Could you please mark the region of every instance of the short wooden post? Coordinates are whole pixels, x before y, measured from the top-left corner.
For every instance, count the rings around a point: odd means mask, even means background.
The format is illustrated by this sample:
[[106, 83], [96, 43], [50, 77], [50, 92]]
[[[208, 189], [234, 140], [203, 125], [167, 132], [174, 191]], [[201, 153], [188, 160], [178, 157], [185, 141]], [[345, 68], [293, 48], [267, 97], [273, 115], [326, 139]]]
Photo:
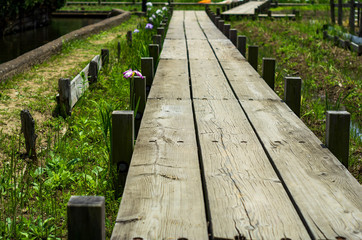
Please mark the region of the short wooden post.
[[120, 56], [121, 48], [120, 43], [118, 40], [117, 49], [117, 58], [119, 62], [120, 60]]
[[230, 41], [234, 44], [235, 47], [237, 44], [237, 30], [235, 29], [230, 29], [229, 32], [229, 37]]
[[136, 113], [135, 122], [135, 137], [137, 138], [143, 114], [145, 109], [146, 101], [146, 78], [142, 78], [137, 76], [138, 77], [134, 77], [134, 84], [135, 92], [134, 90], [136, 104], [139, 102], [138, 108]]
[[251, 66], [257, 71], [258, 65], [258, 46], [253, 45], [249, 45], [248, 50], [248, 61]]
[[355, 22], [355, 0], [350, 0], [350, 10], [349, 25], [351, 34], [354, 34]]
[[101, 53], [102, 65], [103, 66], [107, 65], [109, 61], [109, 50], [107, 49], [101, 49]]
[[227, 4], [226, 6], [227, 10], [230, 10], [230, 4]]
[[88, 77], [89, 83], [90, 84], [92, 84], [97, 82], [98, 76], [98, 65], [97, 61], [92, 60], [89, 65], [88, 73], [89, 79]]
[[25, 139], [26, 153], [31, 159], [36, 160], [36, 144], [37, 134], [35, 134], [35, 122], [29, 111], [30, 110], [22, 110], [20, 114], [21, 120], [21, 131], [23, 134]]
[[153, 44], [155, 44], [159, 45], [160, 48], [162, 48], [162, 36], [157, 34], [158, 35], [155, 35], [151, 38], [153, 38]]
[[349, 146], [350, 121], [350, 113], [346, 111], [327, 111], [326, 116], [326, 145], [329, 149], [346, 168], [348, 168]]
[[222, 15], [220, 13], [220, 8], [216, 8], [216, 15], [218, 16]]
[[117, 167], [117, 176], [115, 176], [115, 184], [116, 196], [120, 195], [121, 188], [124, 187], [130, 162], [132, 157], [134, 140], [134, 111], [112, 111], [112, 136], [111, 140], [112, 152], [111, 154], [112, 158], [112, 164]]
[[221, 18], [216, 16], [215, 18], [215, 22], [213, 23], [217, 26], [216, 27], [220, 26], [218, 25], [220, 20], [221, 20]]
[[101, 196], [72, 196], [68, 202], [67, 209], [68, 240], [105, 240], [105, 198]]
[[331, 20], [332, 24], [335, 24], [335, 11], [334, 0], [330, 0], [330, 10]]
[[219, 20], [219, 24], [218, 27], [221, 32], [223, 32], [224, 26], [224, 20]]
[[284, 94], [284, 100], [291, 110], [299, 117], [300, 115], [301, 92], [301, 89], [302, 81], [300, 77], [285, 77]]
[[224, 24], [223, 31], [224, 35], [228, 38], [229, 38], [229, 33], [231, 25], [229, 24]]
[[226, 10], [225, 6], [222, 6], [222, 12], [225, 12], [225, 8]]
[[245, 57], [246, 57], [246, 36], [242, 35], [238, 36], [237, 37], [237, 47], [240, 53]]
[[147, 12], [147, 4], [146, 6], [147, 0], [142, 0], [142, 12]]
[[132, 44], [132, 31], [127, 31], [127, 42], [130, 47]]
[[146, 78], [146, 91], [148, 92], [152, 84], [154, 76], [153, 58], [151, 57], [142, 57], [141, 60], [141, 72]]
[[342, 25], [343, 15], [342, 0], [338, 0], [338, 25]]
[[273, 58], [263, 58], [262, 68], [263, 73], [262, 74], [263, 78], [270, 88], [274, 90], [275, 74], [275, 59]]
[[164, 28], [162, 27], [158, 27], [157, 29], [157, 33], [159, 36], [160, 34], [163, 40], [164, 37]]
[[60, 115], [64, 117], [72, 115], [71, 114], [71, 84], [70, 86], [71, 80], [68, 78], [61, 78], [58, 80], [59, 96], [59, 105]]
[[154, 72], [156, 72], [159, 56], [159, 45], [157, 44], [149, 44], [149, 53], [151, 58], [152, 56], [153, 60], [154, 68]]

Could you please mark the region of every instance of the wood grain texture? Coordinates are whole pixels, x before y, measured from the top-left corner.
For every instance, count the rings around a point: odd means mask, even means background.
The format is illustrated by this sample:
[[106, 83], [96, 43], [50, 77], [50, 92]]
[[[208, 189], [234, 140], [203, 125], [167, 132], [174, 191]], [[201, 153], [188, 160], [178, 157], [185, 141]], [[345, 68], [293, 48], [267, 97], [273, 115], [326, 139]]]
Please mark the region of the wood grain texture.
[[191, 60], [196, 59], [210, 59], [214, 60], [215, 58], [214, 54], [211, 49], [207, 40], [198, 40], [190, 39], [192, 40], [187, 39], [187, 43], [189, 55], [189, 59]]
[[255, 9], [267, 2], [268, 1], [250, 1], [248, 2], [222, 13], [222, 15], [252, 15], [255, 13]]
[[244, 115], [238, 102], [234, 100], [194, 100], [195, 110], [203, 162], [212, 227], [215, 239], [234, 239], [234, 236], [243, 236], [247, 239], [280, 239], [284, 238], [297, 239], [309, 239], [308, 234], [267, 157], [253, 130]]
[[191, 79], [193, 91], [193, 97], [197, 99], [229, 99], [234, 98], [233, 92], [231, 90], [228, 84], [218, 63], [215, 59], [211, 60], [190, 60], [190, 67]]
[[209, 41], [213, 48], [217, 57], [220, 61], [223, 60], [236, 61], [240, 61], [245, 60], [245, 59], [242, 54], [238, 51], [234, 44], [228, 39], [223, 40], [215, 39], [210, 39]]
[[206, 35], [209, 40], [212, 39], [227, 40], [226, 36], [213, 24], [205, 12], [201, 11], [195, 11], [194, 15], [195, 13], [198, 22], [201, 27], [205, 32]]
[[167, 60], [161, 59], [159, 63], [158, 67], [149, 96], [147, 98], [170, 99], [190, 99], [189, 81], [188, 74], [188, 69], [187, 60]]
[[182, 59], [186, 60], [187, 58], [186, 47], [186, 43], [185, 39], [166, 39], [164, 42], [162, 51], [160, 57], [162, 59]]
[[204, 34], [200, 28], [196, 18], [195, 13], [194, 11], [185, 11], [185, 30], [187, 38], [188, 39], [197, 39], [201, 40], [202, 39], [206, 39], [205, 35]]
[[195, 239], [208, 239], [205, 211], [201, 185], [201, 179], [191, 104], [190, 100], [165, 100], [149, 99], [147, 105], [132, 159], [122, 200], [111, 239], [131, 239], [138, 237], [145, 239], [176, 239], [180, 238]]
[[262, 141], [295, 201], [302, 213], [315, 238], [318, 239], [335, 239], [339, 236], [349, 239], [362, 239], [362, 229], [361, 225], [362, 219], [362, 187], [348, 171], [289, 108], [283, 102], [266, 100], [267, 101], [242, 101], [241, 103]]

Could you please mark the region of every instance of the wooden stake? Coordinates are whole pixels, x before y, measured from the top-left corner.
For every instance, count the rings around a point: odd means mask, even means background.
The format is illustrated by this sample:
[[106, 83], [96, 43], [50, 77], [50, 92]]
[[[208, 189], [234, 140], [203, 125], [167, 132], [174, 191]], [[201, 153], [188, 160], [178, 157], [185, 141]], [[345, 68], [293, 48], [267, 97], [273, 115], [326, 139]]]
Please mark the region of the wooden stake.
[[263, 67], [263, 75], [262, 73], [263, 78], [270, 88], [274, 90], [275, 74], [275, 59], [273, 58], [263, 58], [262, 69]]
[[219, 20], [219, 22], [218, 27], [221, 32], [223, 32], [224, 26], [224, 20]]
[[115, 178], [116, 196], [119, 196], [122, 187], [124, 187], [128, 170], [132, 156], [133, 151], [134, 137], [134, 111], [113, 111], [112, 116], [112, 131], [111, 138], [112, 154], [111, 152], [112, 160], [112, 164], [117, 167], [117, 177]]
[[88, 80], [90, 84], [96, 83], [98, 78], [98, 65], [97, 61], [94, 61], [92, 60], [89, 65], [88, 74], [88, 78], [89, 76]]
[[151, 57], [142, 57], [141, 60], [141, 72], [146, 78], [146, 87], [150, 88], [152, 84], [154, 76], [153, 58]]
[[341, 27], [342, 23], [343, 15], [342, 0], [338, 0], [338, 25], [340, 25]]
[[216, 15], [218, 16], [222, 15], [220, 13], [220, 8], [216, 8]]
[[237, 46], [237, 30], [235, 29], [230, 29], [229, 32], [229, 37], [230, 41], [235, 45], [233, 46]]
[[149, 51], [150, 57], [154, 58], [153, 59], [154, 67], [154, 72], [156, 72], [159, 56], [159, 45], [157, 44], [149, 44]]
[[224, 24], [223, 30], [223, 34], [228, 38], [229, 38], [229, 33], [231, 25], [229, 24]]
[[300, 77], [285, 77], [284, 96], [284, 100], [291, 110], [299, 117], [300, 117], [300, 113], [301, 93], [301, 89], [302, 81]]
[[68, 202], [67, 209], [68, 240], [105, 240], [105, 198], [101, 196], [72, 196]]
[[249, 44], [248, 51], [248, 61], [253, 68], [257, 71], [258, 65], [258, 46], [250, 45]]
[[246, 57], [246, 36], [242, 35], [241, 36], [237, 36], [237, 47], [241, 54], [245, 57]]
[[350, 33], [353, 34], [354, 34], [355, 22], [355, 0], [350, 0], [350, 14], [349, 21]]
[[143, 114], [145, 109], [146, 103], [146, 78], [142, 78], [137, 76], [138, 77], [134, 77], [135, 95], [135, 97], [136, 105], [139, 100], [139, 103], [136, 115], [135, 128], [135, 134], [136, 138], [137, 138]]
[[117, 49], [117, 58], [119, 62], [120, 60], [120, 56], [121, 48], [120, 43], [118, 40]]
[[25, 140], [26, 152], [30, 159], [36, 160], [36, 142], [37, 136], [35, 133], [35, 122], [29, 111], [30, 110], [22, 110], [20, 114], [21, 120], [21, 131], [24, 135]]
[[329, 149], [341, 162], [348, 169], [349, 148], [349, 144], [350, 122], [350, 113], [346, 111], [327, 111], [326, 116], [326, 145]]
[[157, 34], [158, 35], [154, 35], [153, 38], [153, 44], [156, 44], [160, 46], [161, 48], [162, 46], [162, 36]]
[[58, 81], [59, 95], [59, 99], [60, 115], [64, 117], [72, 115], [71, 114], [71, 84], [70, 86], [71, 80], [68, 78], [60, 78]]
[[109, 61], [109, 50], [107, 49], [101, 49], [101, 53], [102, 65], [103, 66], [107, 65]]
[[132, 31], [127, 31], [127, 42], [130, 47], [132, 44]]
[[164, 32], [165, 28], [163, 27], [158, 27], [157, 29], [157, 33], [159, 36], [160, 34], [163, 40], [164, 38], [164, 34], [165, 30]]

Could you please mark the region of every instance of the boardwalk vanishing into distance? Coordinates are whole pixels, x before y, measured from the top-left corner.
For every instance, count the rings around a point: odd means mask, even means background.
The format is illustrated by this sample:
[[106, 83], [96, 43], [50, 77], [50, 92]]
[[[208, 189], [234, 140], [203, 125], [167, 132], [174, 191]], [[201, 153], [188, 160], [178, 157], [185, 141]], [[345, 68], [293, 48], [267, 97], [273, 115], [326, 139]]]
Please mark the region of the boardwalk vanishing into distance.
[[362, 239], [362, 189], [359, 183], [266, 83], [231, 42], [217, 28], [203, 11], [174, 11], [168, 30], [136, 142], [118, 215], [111, 239], [305, 239]]
[[268, 0], [265, 0], [261, 1], [249, 1], [236, 7], [232, 8], [229, 10], [222, 13], [222, 15], [230, 15], [247, 16], [251, 16], [255, 14], [255, 9], [257, 9], [267, 3], [268, 3]]

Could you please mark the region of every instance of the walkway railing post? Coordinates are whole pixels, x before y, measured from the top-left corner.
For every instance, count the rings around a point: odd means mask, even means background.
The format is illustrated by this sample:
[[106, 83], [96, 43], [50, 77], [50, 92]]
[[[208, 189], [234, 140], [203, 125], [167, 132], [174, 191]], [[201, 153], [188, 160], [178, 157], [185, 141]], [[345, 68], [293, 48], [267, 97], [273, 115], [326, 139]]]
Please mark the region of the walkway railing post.
[[162, 46], [162, 36], [158, 34], [156, 35], [154, 35], [153, 38], [153, 44], [157, 44], [160, 48], [161, 50]]
[[89, 84], [92, 84], [97, 82], [98, 76], [98, 65], [97, 61], [92, 60], [89, 65], [88, 73], [89, 79]]
[[220, 13], [220, 8], [216, 8], [216, 15], [218, 16], [222, 15]]
[[147, 96], [149, 92], [153, 82], [154, 75], [153, 58], [151, 57], [142, 57], [141, 60], [141, 72], [146, 78], [146, 88]]
[[334, 0], [330, 0], [330, 10], [331, 20], [332, 24], [335, 24], [335, 11], [334, 4]]
[[231, 25], [229, 24], [224, 24], [223, 32], [226, 37], [229, 38], [229, 33]]
[[343, 15], [342, 0], [338, 0], [338, 25], [340, 25], [341, 27], [342, 23]]
[[59, 96], [60, 115], [64, 117], [72, 115], [71, 114], [71, 84], [70, 86], [71, 80], [68, 78], [61, 78], [58, 80]]
[[159, 56], [159, 45], [157, 44], [149, 44], [149, 53], [151, 58], [152, 56], [153, 60], [154, 68], [154, 72], [156, 72]]
[[101, 196], [72, 196], [68, 202], [67, 209], [68, 240], [105, 240], [105, 198]]
[[274, 90], [275, 74], [275, 59], [273, 58], [263, 58], [262, 68], [263, 73], [262, 74], [263, 78], [270, 88]]
[[114, 183], [116, 196], [120, 196], [121, 190], [124, 187], [127, 175], [128, 170], [131, 160], [133, 151], [134, 137], [134, 111], [112, 111], [112, 123], [111, 146], [111, 150], [112, 164], [117, 168], [117, 174], [114, 178], [115, 184]]
[[350, 10], [349, 25], [351, 34], [354, 34], [355, 22], [355, 0], [350, 0]]
[[301, 94], [301, 91], [302, 81], [300, 77], [285, 77], [284, 94], [284, 100], [291, 110], [299, 117], [300, 115]]
[[249, 44], [248, 51], [248, 61], [253, 68], [257, 71], [258, 65], [258, 46], [250, 45]]
[[128, 45], [131, 46], [132, 44], [132, 31], [127, 31], [127, 35], [126, 36]]
[[326, 116], [326, 145], [328, 148], [346, 168], [348, 168], [349, 146], [350, 121], [350, 113], [346, 111], [327, 111]]
[[22, 110], [20, 114], [21, 122], [21, 132], [23, 133], [25, 141], [26, 153], [30, 159], [36, 160], [37, 159], [36, 152], [36, 143], [37, 135], [35, 132], [35, 122], [32, 116], [29, 111], [30, 110]]
[[224, 26], [224, 20], [219, 20], [219, 22], [218, 27], [221, 32], [223, 32]]
[[164, 37], [164, 29], [165, 31], [164, 27], [158, 27], [157, 29], [157, 33], [159, 36], [160, 34], [163, 40]]
[[107, 49], [101, 49], [101, 54], [102, 66], [104, 66], [108, 64], [109, 60], [109, 50]]
[[246, 57], [246, 36], [242, 35], [241, 36], [237, 36], [237, 47], [240, 53], [245, 57]]
[[237, 30], [235, 29], [230, 29], [229, 32], [229, 37], [230, 41], [235, 45], [233, 46], [237, 46]]
[[139, 103], [138, 106], [137, 112], [134, 114], [136, 114], [135, 123], [135, 137], [137, 138], [143, 114], [145, 109], [146, 101], [146, 78], [142, 78], [138, 76], [135, 76], [134, 79], [134, 86], [135, 90], [134, 92], [136, 104]]

